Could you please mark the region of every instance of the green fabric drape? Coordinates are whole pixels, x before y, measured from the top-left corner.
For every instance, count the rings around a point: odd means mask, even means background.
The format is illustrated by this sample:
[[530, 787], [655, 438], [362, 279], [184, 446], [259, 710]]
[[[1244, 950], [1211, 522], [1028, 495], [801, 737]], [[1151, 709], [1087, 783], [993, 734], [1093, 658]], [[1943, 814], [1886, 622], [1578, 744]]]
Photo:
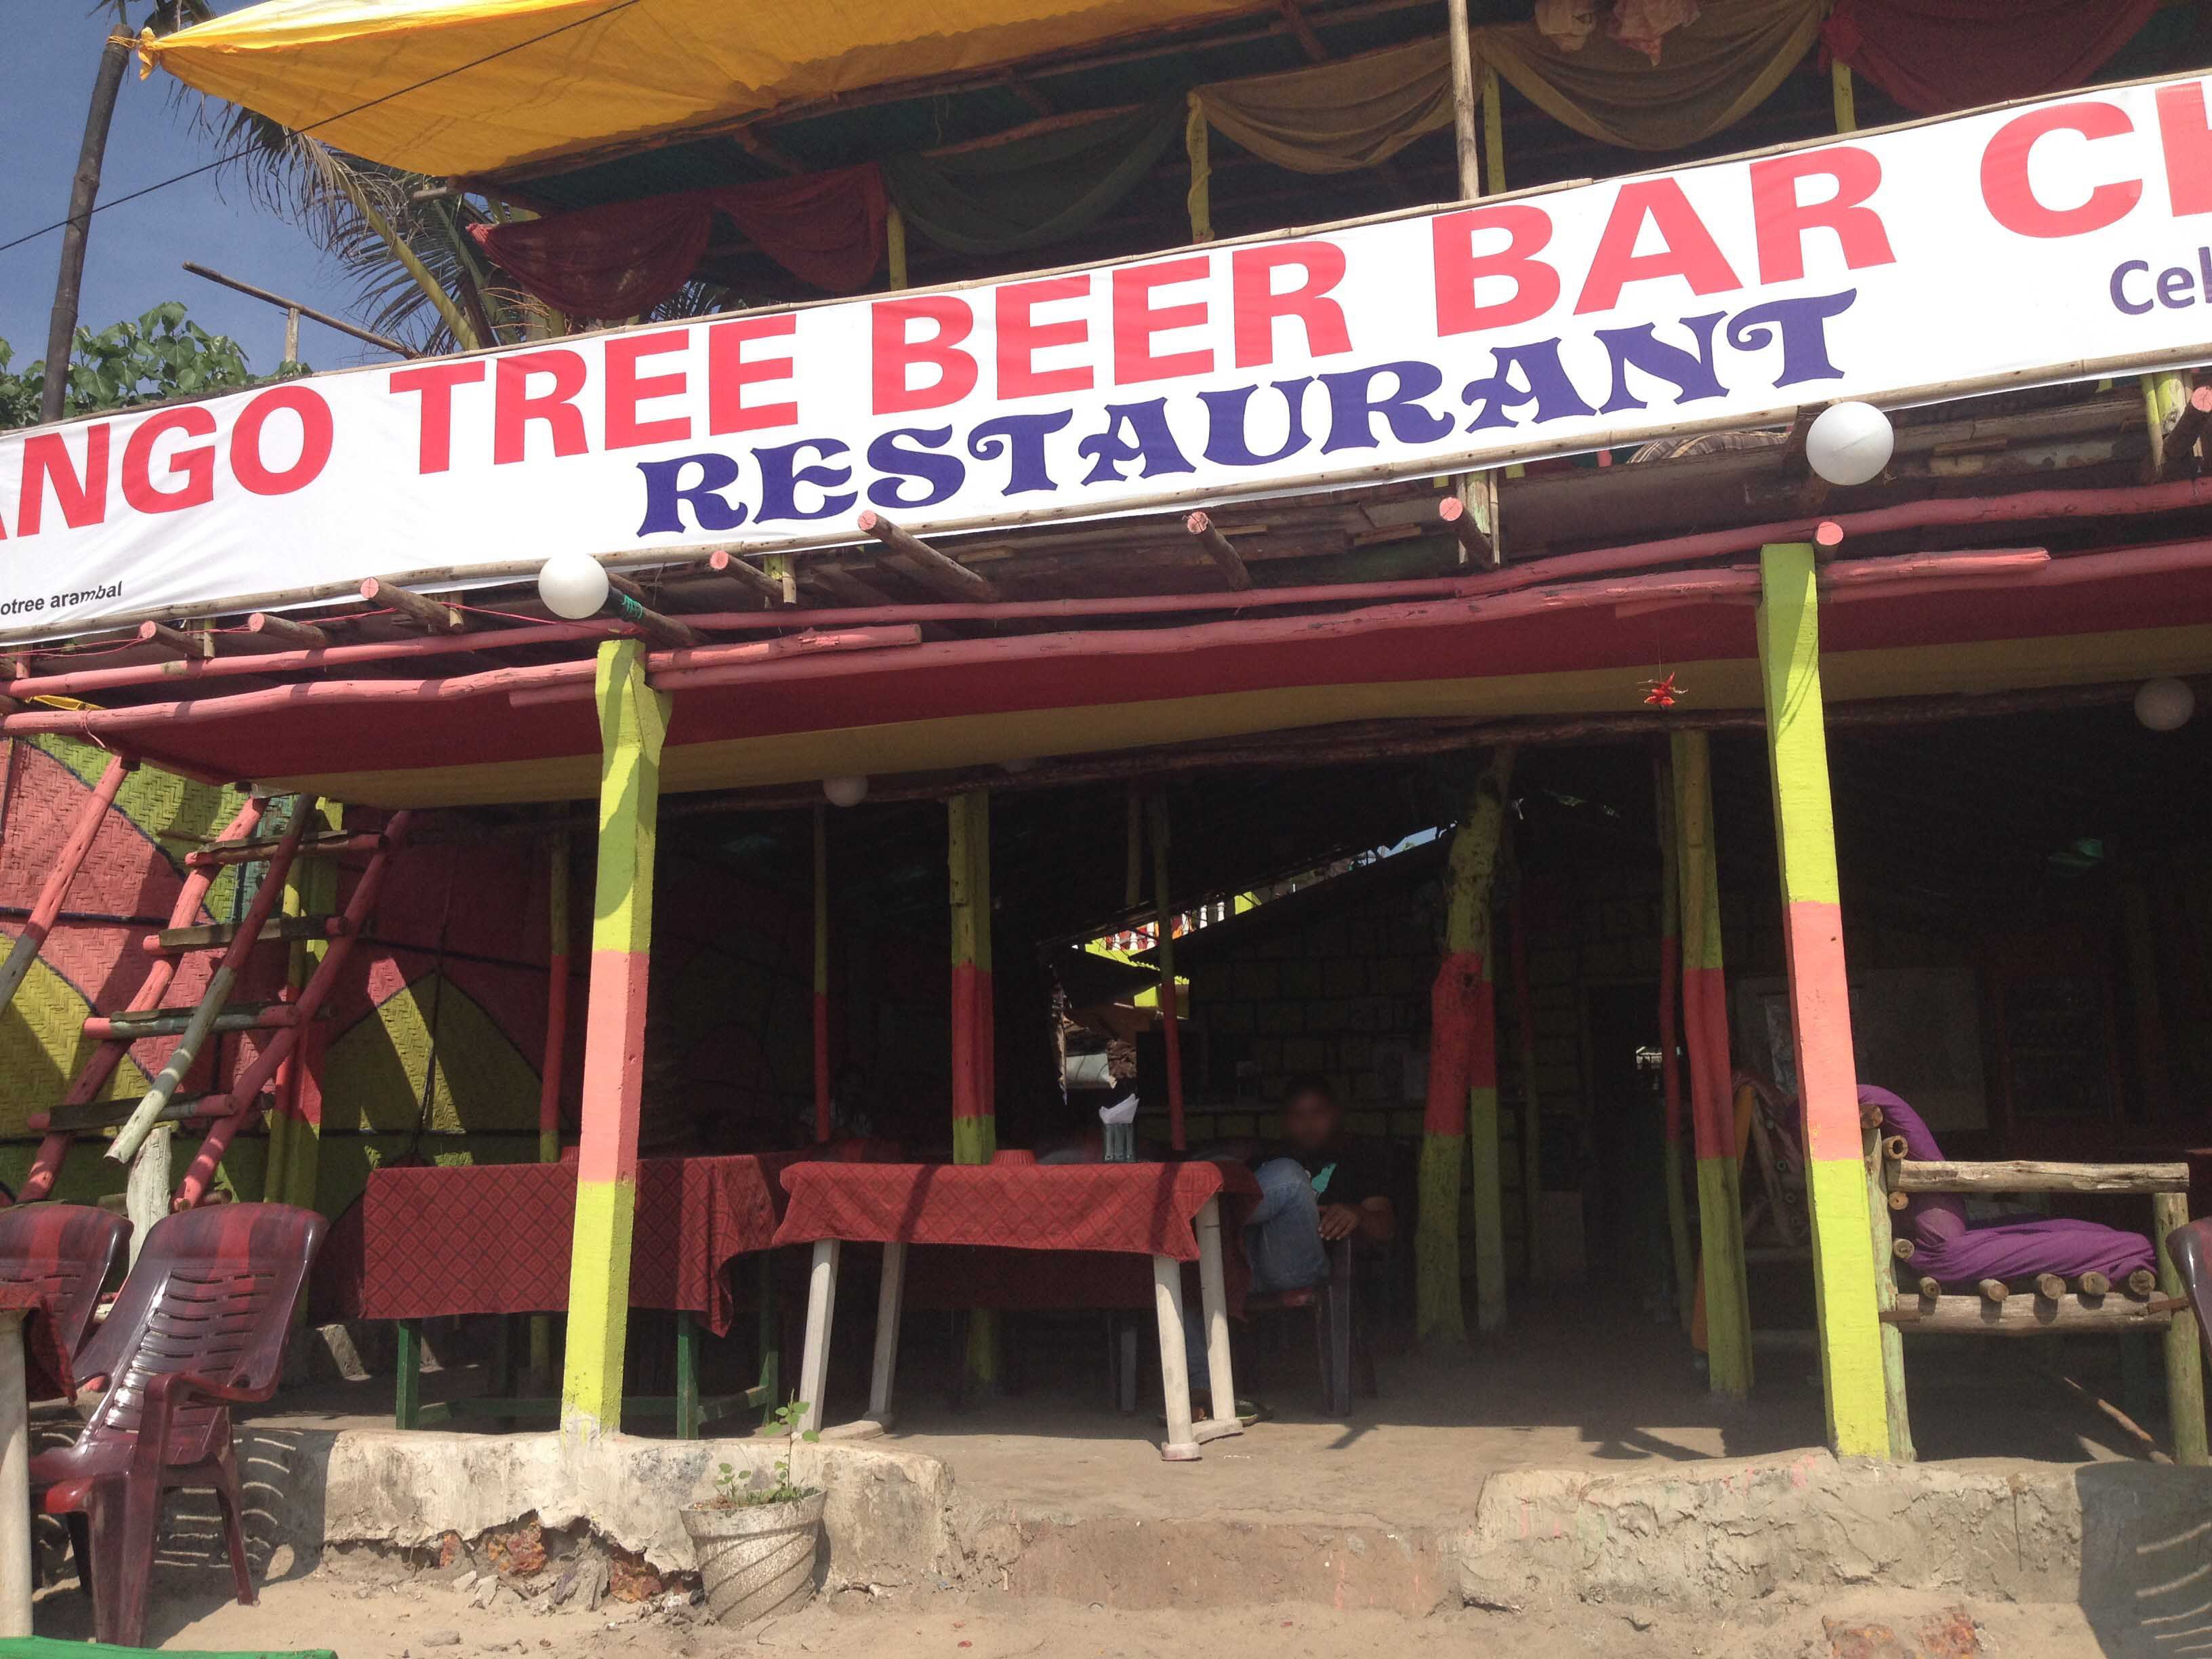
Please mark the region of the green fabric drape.
[[1635, 149], [1666, 150], [1693, 144], [1731, 125], [1766, 99], [1816, 44], [1825, 0], [1705, 0], [1698, 20], [1665, 36], [1660, 65], [1598, 30], [1575, 52], [1563, 51], [1529, 23], [1480, 27], [1473, 31], [1473, 55], [1553, 117], [1589, 137]]
[[1334, 173], [1376, 166], [1426, 133], [1450, 127], [1452, 118], [1451, 73], [1447, 43], [1442, 38], [1421, 40], [1352, 58], [1284, 72], [1200, 86], [1190, 97], [1210, 125], [1246, 149], [1284, 168], [1307, 173]]
[[880, 163], [887, 191], [910, 231], [949, 251], [990, 255], [1027, 249], [1079, 234], [1109, 211], [1152, 170], [1183, 125], [1183, 106], [1180, 101], [1035, 125], [983, 143], [886, 159]]

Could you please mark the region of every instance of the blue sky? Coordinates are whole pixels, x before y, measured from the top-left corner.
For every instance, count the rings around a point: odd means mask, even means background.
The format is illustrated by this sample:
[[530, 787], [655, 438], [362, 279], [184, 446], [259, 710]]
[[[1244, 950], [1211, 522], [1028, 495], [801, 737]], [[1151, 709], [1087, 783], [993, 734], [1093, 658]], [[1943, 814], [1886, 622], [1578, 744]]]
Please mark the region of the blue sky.
[[[183, 300], [201, 325], [236, 337], [256, 371], [272, 369], [283, 355], [283, 312], [181, 270], [187, 258], [350, 318], [351, 285], [295, 228], [255, 208], [241, 186], [208, 174], [94, 216], [88, 249], [80, 322], [95, 328], [172, 299]], [[0, 65], [0, 239], [3, 243], [64, 216], [106, 24], [85, 0], [0, 0], [8, 42]], [[199, 97], [164, 75], [140, 82], [134, 66], [126, 77], [106, 155], [102, 201], [210, 161], [217, 150], [193, 118]], [[59, 250], [58, 232], [0, 255], [0, 337], [14, 348], [17, 366], [43, 356]], [[384, 357], [382, 354], [311, 322], [302, 322], [301, 356], [318, 369]], [[146, 7], [133, 0], [133, 21]]]

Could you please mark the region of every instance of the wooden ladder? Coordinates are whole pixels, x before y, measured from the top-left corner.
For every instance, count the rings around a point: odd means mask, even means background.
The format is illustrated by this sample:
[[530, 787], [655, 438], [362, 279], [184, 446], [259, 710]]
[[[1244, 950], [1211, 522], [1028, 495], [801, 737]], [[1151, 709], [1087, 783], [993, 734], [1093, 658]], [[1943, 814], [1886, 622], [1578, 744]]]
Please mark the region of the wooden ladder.
[[[191, 1209], [204, 1200], [230, 1140], [273, 1104], [271, 1087], [337, 981], [371, 912], [392, 855], [404, 842], [410, 814], [394, 811], [380, 832], [307, 834], [317, 816], [314, 797], [298, 796], [281, 833], [260, 835], [270, 802], [250, 798], [216, 841], [191, 854], [167, 928], [143, 940], [152, 963], [137, 992], [122, 1010], [89, 1015], [82, 1030], [98, 1043], [59, 1106], [28, 1115], [28, 1126], [44, 1136], [17, 1201], [36, 1201], [50, 1193], [76, 1135], [115, 1128], [105, 1156], [130, 1165], [159, 1126], [184, 1121], [209, 1125], [198, 1152], [179, 1184], [172, 1208]], [[343, 913], [279, 916], [275, 910], [295, 860], [366, 854], [368, 860]], [[302, 984], [274, 1003], [233, 1002], [230, 995], [254, 947], [262, 943], [326, 939], [330, 946]], [[271, 1033], [258, 1054], [224, 1088], [202, 1096], [179, 1097], [178, 1091], [211, 1035], [249, 1030]], [[167, 1061], [137, 1102], [97, 1099], [132, 1043], [163, 1036], [176, 1038]], [[205, 924], [197, 919], [220, 870], [255, 862], [267, 866], [243, 915], [234, 922]], [[187, 1008], [163, 1005], [184, 956], [209, 951], [222, 953], [197, 1003]], [[92, 832], [81, 823], [48, 884], [58, 905]], [[165, 1166], [146, 1173], [166, 1196], [168, 1171]], [[13, 988], [0, 966], [0, 991]]]

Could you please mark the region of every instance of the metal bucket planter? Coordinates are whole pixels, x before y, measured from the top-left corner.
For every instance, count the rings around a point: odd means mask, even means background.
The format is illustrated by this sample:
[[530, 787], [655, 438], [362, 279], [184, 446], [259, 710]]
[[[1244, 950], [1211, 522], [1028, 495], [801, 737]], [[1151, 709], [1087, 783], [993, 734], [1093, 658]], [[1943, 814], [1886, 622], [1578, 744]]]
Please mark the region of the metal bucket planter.
[[732, 1629], [800, 1606], [812, 1595], [826, 1494], [817, 1492], [790, 1502], [755, 1505], [688, 1507], [679, 1513], [693, 1544], [710, 1618]]

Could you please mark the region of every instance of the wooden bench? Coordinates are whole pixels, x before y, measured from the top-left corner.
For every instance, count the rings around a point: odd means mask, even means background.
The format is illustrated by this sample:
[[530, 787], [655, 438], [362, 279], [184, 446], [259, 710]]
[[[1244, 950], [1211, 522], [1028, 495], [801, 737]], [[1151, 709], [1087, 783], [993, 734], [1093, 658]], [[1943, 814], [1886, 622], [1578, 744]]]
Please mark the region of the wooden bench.
[[[2166, 1236], [2188, 1220], [2189, 1166], [2182, 1163], [2071, 1164], [2030, 1161], [1925, 1162], [1907, 1159], [1902, 1136], [1883, 1137], [1880, 1107], [1867, 1106], [1862, 1116], [1875, 1254], [1893, 1271], [1877, 1273], [1877, 1297], [1894, 1455], [1911, 1455], [1901, 1352], [1904, 1334], [2031, 1336], [2157, 1332], [2161, 1334], [2176, 1462], [2200, 1465], [2209, 1462], [2202, 1360], [2193, 1315], [2166, 1244]], [[1917, 1194], [2061, 1193], [2144, 1195], [2149, 1199], [2149, 1235], [2156, 1254], [2157, 1273], [2139, 1270], [2118, 1285], [2091, 1272], [2069, 1283], [2051, 1273], [2015, 1285], [1992, 1279], [1980, 1280], [1977, 1294], [1946, 1294], [1933, 1279], [1913, 1274], [1914, 1241], [1893, 1236], [1892, 1219]]]

